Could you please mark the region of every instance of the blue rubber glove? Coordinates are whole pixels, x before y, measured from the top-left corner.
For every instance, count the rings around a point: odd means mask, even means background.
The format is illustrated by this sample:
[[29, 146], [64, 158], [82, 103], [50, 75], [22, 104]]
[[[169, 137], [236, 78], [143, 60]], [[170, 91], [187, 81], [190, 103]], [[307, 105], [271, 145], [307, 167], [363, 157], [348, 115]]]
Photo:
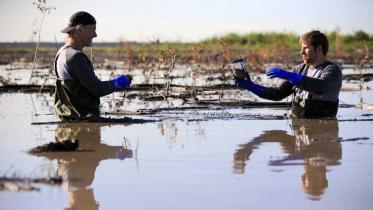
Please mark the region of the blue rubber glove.
[[122, 89], [130, 86], [132, 79], [129, 75], [128, 78], [126, 76], [122, 75], [120, 75], [120, 76], [113, 80], [112, 81], [113, 85], [115, 86], [115, 90], [120, 90]]
[[260, 97], [263, 97], [264, 93], [265, 87], [262, 86], [254, 83], [251, 80], [249, 74], [246, 74], [246, 78], [244, 79], [240, 79], [234, 78], [235, 80], [235, 85], [240, 88], [248, 90], [254, 93], [255, 94]]
[[292, 84], [296, 86], [300, 84], [300, 82], [304, 76], [303, 74], [296, 73], [283, 70], [284, 69], [276, 68], [272, 68], [267, 71], [267, 76], [269, 76], [271, 78], [281, 78], [287, 80]]

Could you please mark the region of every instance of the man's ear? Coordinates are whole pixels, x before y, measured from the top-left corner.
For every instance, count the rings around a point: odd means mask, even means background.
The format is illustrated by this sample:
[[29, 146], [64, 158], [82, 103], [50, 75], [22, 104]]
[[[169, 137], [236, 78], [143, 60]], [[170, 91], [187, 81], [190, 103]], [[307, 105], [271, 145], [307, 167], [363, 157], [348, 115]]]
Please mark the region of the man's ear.
[[82, 25], [80, 24], [76, 26], [75, 29], [76, 32], [80, 32], [82, 29]]
[[321, 44], [317, 46], [316, 51], [322, 54], [323, 54], [323, 49]]

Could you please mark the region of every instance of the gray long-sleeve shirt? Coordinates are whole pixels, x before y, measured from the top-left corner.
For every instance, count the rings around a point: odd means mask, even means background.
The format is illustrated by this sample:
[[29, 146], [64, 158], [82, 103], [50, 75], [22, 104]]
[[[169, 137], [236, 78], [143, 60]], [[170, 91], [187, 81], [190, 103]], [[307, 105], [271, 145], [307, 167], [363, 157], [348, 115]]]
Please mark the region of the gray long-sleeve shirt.
[[95, 74], [92, 63], [84, 53], [69, 46], [64, 45], [57, 54], [59, 55], [57, 61], [57, 70], [59, 78], [66, 80], [76, 80], [93, 95], [99, 97], [112, 93], [114, 90], [114, 86], [111, 81], [100, 81]]
[[334, 102], [338, 101], [339, 95], [340, 90], [342, 85], [342, 73], [339, 67], [333, 63], [327, 61], [322, 64], [314, 68], [309, 66], [305, 64], [301, 64], [293, 68], [292, 71], [305, 75], [298, 86], [292, 85], [289, 81], [285, 81], [281, 83], [278, 87], [266, 87], [263, 98], [271, 100], [281, 100], [294, 93], [299, 97], [316, 100]]

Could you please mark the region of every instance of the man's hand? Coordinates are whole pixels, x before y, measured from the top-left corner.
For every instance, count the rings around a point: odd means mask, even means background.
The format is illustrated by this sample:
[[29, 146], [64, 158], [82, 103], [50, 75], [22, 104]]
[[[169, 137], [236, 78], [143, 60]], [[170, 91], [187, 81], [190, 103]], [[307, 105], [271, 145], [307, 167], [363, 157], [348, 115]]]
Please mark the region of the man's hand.
[[128, 75], [129, 76], [121, 75], [120, 76], [113, 80], [112, 81], [115, 87], [115, 90], [120, 90], [122, 89], [130, 86], [132, 79], [132, 77]]
[[297, 86], [298, 85], [299, 85], [301, 80], [304, 76], [304, 75], [297, 73], [286, 71], [282, 69], [278, 68], [272, 68], [267, 71], [267, 76], [269, 76], [271, 78], [281, 78], [287, 80], [292, 84]]
[[235, 83], [236, 87], [243, 89], [249, 90], [250, 86], [253, 84], [251, 80], [241, 79], [235, 79]]
[[259, 85], [252, 82], [250, 77], [248, 73], [246, 73], [245, 78], [246, 79], [237, 79], [235, 76], [235, 85], [240, 88], [248, 90], [252, 92], [260, 97], [262, 97], [264, 93], [265, 88], [264, 87]]

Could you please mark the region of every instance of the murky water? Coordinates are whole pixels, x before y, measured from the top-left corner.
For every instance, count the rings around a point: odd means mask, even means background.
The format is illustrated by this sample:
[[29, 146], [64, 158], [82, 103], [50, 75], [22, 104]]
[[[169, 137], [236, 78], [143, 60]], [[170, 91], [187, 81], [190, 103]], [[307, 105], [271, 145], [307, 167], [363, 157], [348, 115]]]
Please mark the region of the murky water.
[[[102, 99], [102, 111], [111, 113], [113, 109], [130, 111], [160, 109], [156, 112], [132, 116], [136, 118], [156, 119], [160, 121], [143, 124], [121, 125], [84, 123], [57, 124], [52, 108], [53, 95], [45, 93], [0, 93], [0, 177], [43, 178], [60, 176], [64, 179], [62, 185], [30, 184], [37, 190], [27, 191], [18, 189], [0, 191], [0, 209], [197, 209], [371, 209], [373, 205], [372, 163], [373, 157], [373, 82], [346, 81], [340, 96], [340, 109], [336, 120], [303, 120], [287, 119], [287, 107], [267, 108], [232, 106], [200, 106], [197, 110], [192, 102], [177, 98], [162, 100], [145, 100], [144, 92], [114, 93]], [[196, 96], [198, 100], [226, 102], [236, 98], [264, 102], [248, 92], [228, 89], [205, 91]], [[27, 151], [37, 146], [68, 139], [78, 140], [83, 152], [60, 152], [31, 155]], [[227, 83], [217, 78], [227, 75], [215, 75], [209, 79], [204, 76], [192, 80], [193, 69], [174, 71], [173, 84], [198, 86]], [[6, 66], [0, 66], [0, 76], [10, 83], [28, 84], [30, 70], [6, 70]], [[134, 70], [134, 84], [165, 82], [161, 75], [150, 76], [146, 82], [140, 70]], [[53, 77], [42, 77], [50, 74], [48, 69], [36, 69], [37, 80], [31, 82], [39, 84], [53, 84]], [[263, 84], [271, 85], [264, 75], [253, 76]], [[112, 76], [107, 72], [98, 70], [99, 77], [104, 80]], [[150, 90], [148, 96], [156, 95], [159, 91]], [[356, 73], [347, 69], [344, 74]], [[30, 125], [35, 122], [50, 123]], [[177, 107], [188, 107], [191, 109], [178, 109]]]
[[[172, 118], [154, 123], [126, 125], [80, 124], [62, 124], [30, 125], [35, 121], [51, 120], [55, 116], [43, 115], [51, 112], [50, 107], [46, 102], [52, 100], [52, 96], [44, 95], [44, 99], [39, 94], [5, 93], [0, 95], [0, 151], [0, 172], [1, 176], [34, 177], [62, 176], [64, 181], [62, 186], [54, 186], [34, 184], [40, 191], [14, 192], [0, 191], [0, 209], [200, 209], [371, 209], [373, 188], [371, 180], [373, 175], [373, 146], [373, 121], [344, 121], [262, 120], [234, 117], [228, 119], [216, 117], [201, 121], [191, 121]], [[31, 155], [25, 152], [34, 147], [53, 141], [60, 141], [67, 138], [79, 140], [81, 148], [90, 151], [84, 152], [46, 153]], [[280, 115], [287, 113], [285, 108], [269, 109], [261, 109], [196, 111], [186, 114], [198, 116], [214, 112], [223, 116], [228, 114], [243, 113], [254, 116], [258, 113]], [[353, 108], [340, 108], [339, 118], [361, 118], [373, 115], [372, 111]], [[355, 97], [346, 93], [345, 100]], [[34, 116], [36, 108], [38, 115]]]

